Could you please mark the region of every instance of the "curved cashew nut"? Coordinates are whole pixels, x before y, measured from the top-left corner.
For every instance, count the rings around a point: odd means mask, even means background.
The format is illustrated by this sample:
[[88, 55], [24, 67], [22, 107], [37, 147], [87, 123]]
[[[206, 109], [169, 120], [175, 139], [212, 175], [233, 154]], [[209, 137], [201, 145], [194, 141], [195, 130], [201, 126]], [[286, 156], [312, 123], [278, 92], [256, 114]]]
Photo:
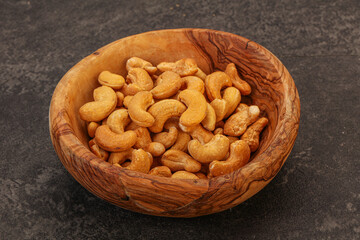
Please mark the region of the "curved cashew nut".
[[212, 101], [215, 99], [222, 99], [221, 94], [221, 89], [227, 87], [231, 87], [232, 83], [230, 78], [226, 73], [219, 71], [218, 71], [206, 76], [205, 85], [207, 95], [209, 100]]
[[107, 86], [103, 86], [96, 88], [93, 92], [93, 96], [95, 101], [86, 103], [79, 110], [79, 112], [81, 119], [89, 122], [93, 121], [94, 122], [98, 122], [102, 120], [108, 116], [115, 108], [117, 104], [117, 97], [114, 90], [111, 88]]
[[226, 100], [224, 99], [214, 99], [210, 104], [213, 108], [215, 112], [216, 118], [216, 122], [218, 122], [222, 120], [226, 114], [228, 110], [228, 104]]
[[198, 179], [200, 178], [196, 175], [192, 173], [185, 171], [178, 171], [174, 173], [171, 177], [171, 178], [178, 179]]
[[246, 81], [242, 80], [239, 76], [236, 68], [234, 63], [229, 63], [231, 64], [228, 64], [225, 70], [225, 73], [228, 74], [231, 80], [233, 85], [238, 89], [239, 89], [242, 95], [249, 95], [251, 92], [251, 87]]
[[226, 122], [224, 126], [224, 132], [226, 135], [233, 136], [239, 136], [243, 134], [246, 130], [247, 126], [248, 126], [256, 120], [260, 113], [260, 109], [255, 105], [253, 105], [249, 107], [244, 104], [240, 104], [242, 105], [242, 109], [231, 116], [229, 118]]
[[96, 122], [90, 122], [89, 124], [88, 122], [87, 129], [88, 135], [92, 138], [94, 138], [96, 129], [100, 126], [100, 124]]
[[152, 175], [164, 177], [171, 177], [172, 175], [171, 170], [166, 166], [159, 166], [152, 168], [149, 172], [150, 175]]
[[198, 77], [194, 76], [187, 76], [182, 78], [182, 84], [184, 89], [191, 89], [196, 90], [204, 94], [205, 90], [204, 84], [203, 80]]
[[141, 68], [132, 68], [128, 73], [127, 78], [127, 82], [131, 82], [130, 84], [126, 85], [125, 84], [121, 90], [125, 95], [134, 95], [139, 92], [142, 91], [150, 91], [153, 87], [153, 81], [148, 72]]
[[121, 89], [123, 86], [125, 82], [125, 79], [120, 75], [112, 73], [108, 71], [104, 71], [100, 73], [98, 77], [98, 81], [101, 85], [110, 87], [115, 90]]
[[105, 150], [113, 152], [118, 152], [126, 150], [132, 147], [135, 143], [137, 139], [137, 134], [133, 131], [127, 131], [121, 134], [118, 134], [112, 131], [108, 125], [102, 125], [97, 128], [97, 129], [95, 133], [95, 138], [96, 142], [99, 146]]
[[233, 87], [229, 87], [225, 89], [223, 93], [223, 99], [226, 100], [227, 104], [227, 111], [224, 117], [225, 118], [226, 118], [232, 114], [235, 110], [239, 104], [241, 100], [241, 96], [240, 92], [237, 88]]
[[170, 71], [174, 72], [178, 74], [182, 77], [185, 76], [194, 75], [198, 70], [197, 64], [196, 63], [194, 59], [188, 58], [183, 58], [185, 59], [181, 59], [175, 62], [163, 62], [157, 65], [157, 68], [161, 71]]
[[193, 158], [201, 163], [209, 163], [215, 160], [221, 160], [225, 157], [229, 150], [229, 140], [226, 136], [218, 134], [213, 137], [209, 142], [203, 145], [197, 140], [191, 140], [188, 144], [188, 150], [190, 154]]
[[182, 91], [179, 95], [179, 99], [188, 107], [186, 111], [181, 115], [180, 120], [180, 124], [186, 127], [191, 127], [196, 125], [200, 123], [205, 117], [206, 116], [207, 104], [205, 97], [199, 91], [187, 89], [187, 90]]
[[185, 152], [187, 151], [188, 142], [192, 139], [191, 138], [189, 134], [184, 132], [180, 130], [178, 130], [178, 136], [175, 143], [171, 146], [170, 150], [177, 150]]
[[152, 164], [153, 160], [152, 156], [146, 152], [142, 149], [132, 150], [131, 159], [130, 157], [131, 162], [129, 166], [126, 167], [126, 169], [132, 170], [145, 173], [148, 173]]
[[214, 136], [215, 135], [211, 132], [203, 128], [201, 124], [198, 124], [193, 127], [187, 128], [181, 125], [179, 125], [181, 129], [185, 132], [189, 133], [193, 139], [197, 139], [198, 140], [203, 144], [204, 144], [210, 141]]
[[138, 127], [134, 129], [134, 130], [137, 136], [137, 140], [134, 146], [135, 148], [139, 148], [143, 149], [148, 152], [153, 156], [159, 156], [164, 153], [166, 149], [165, 149], [164, 145], [158, 142], [152, 142], [150, 134], [147, 128], [142, 127]]
[[224, 161], [214, 161], [210, 163], [209, 167], [210, 175], [215, 177], [218, 176], [230, 173], [244, 166], [249, 161], [250, 157], [250, 149], [248, 145], [245, 141], [241, 140], [235, 142], [230, 145], [230, 156]]
[[98, 146], [95, 140], [96, 139], [91, 139], [89, 142], [89, 146], [91, 151], [98, 157], [105, 161], [108, 159], [109, 155], [109, 153]]
[[148, 91], [141, 91], [134, 95], [134, 96], [129, 104], [128, 109], [129, 115], [133, 122], [134, 122], [138, 125], [144, 127], [149, 127], [153, 125], [155, 120], [153, 116], [148, 112], [146, 111], [148, 107], [154, 103], [154, 101], [152, 97], [152, 94]]
[[181, 151], [177, 150], [167, 150], [163, 155], [161, 159], [161, 163], [165, 166], [170, 167], [168, 168], [172, 171], [176, 171], [183, 170], [190, 172], [196, 172], [200, 171], [201, 167], [201, 164], [197, 161], [187, 154]]
[[254, 123], [250, 126], [248, 128], [242, 136], [241, 135], [241, 140], [243, 140], [248, 143], [248, 144], [250, 148], [251, 152], [253, 152], [257, 150], [259, 146], [259, 137], [262, 130], [264, 129], [268, 122], [268, 119], [264, 117], [263, 117], [259, 119]]
[[124, 132], [124, 129], [126, 125], [130, 122], [130, 119], [128, 115], [128, 110], [123, 108], [124, 109], [118, 109], [112, 112], [108, 117], [106, 121], [106, 125], [108, 125], [112, 131], [118, 134], [120, 134]]
[[128, 72], [132, 69], [135, 68], [141, 68], [145, 70], [151, 75], [153, 75], [157, 70], [157, 68], [155, 67], [149, 62], [145, 60], [138, 57], [133, 57], [129, 59], [128, 59], [126, 63], [126, 68]]
[[158, 133], [162, 131], [164, 124], [169, 118], [173, 117], [177, 117], [181, 115], [186, 109], [186, 106], [180, 102], [176, 100], [172, 99], [166, 99], [158, 102], [151, 106], [148, 111], [155, 119], [155, 121], [152, 126], [149, 127], [149, 130], [154, 133]]
[[128, 95], [129, 96], [125, 96], [123, 100], [123, 104], [125, 108], [129, 108], [130, 103], [131, 101], [134, 96]]
[[121, 152], [112, 152], [109, 157], [108, 162], [111, 164], [119, 164], [119, 165], [123, 163], [128, 159], [130, 158], [132, 153], [134, 149], [132, 148], [130, 148], [126, 150]]
[[170, 127], [168, 131], [169, 132], [164, 132], [158, 133], [153, 136], [153, 140], [154, 142], [158, 142], [164, 145], [166, 149], [171, 147], [176, 141], [178, 137], [178, 129], [175, 127]]
[[214, 109], [208, 102], [207, 104], [206, 115], [204, 119], [203, 119], [201, 123], [205, 129], [210, 130], [208, 131], [213, 131], [215, 129], [215, 125], [217, 121], [216, 120], [216, 114]]
[[177, 93], [180, 88], [181, 88], [182, 82], [180, 76], [176, 73], [170, 71], [166, 71], [160, 75], [156, 81], [157, 85], [150, 91], [155, 99], [163, 99], [168, 98]]
[[117, 107], [122, 107], [123, 105], [124, 97], [125, 97], [123, 93], [119, 91], [114, 92], [116, 93], [117, 99]]

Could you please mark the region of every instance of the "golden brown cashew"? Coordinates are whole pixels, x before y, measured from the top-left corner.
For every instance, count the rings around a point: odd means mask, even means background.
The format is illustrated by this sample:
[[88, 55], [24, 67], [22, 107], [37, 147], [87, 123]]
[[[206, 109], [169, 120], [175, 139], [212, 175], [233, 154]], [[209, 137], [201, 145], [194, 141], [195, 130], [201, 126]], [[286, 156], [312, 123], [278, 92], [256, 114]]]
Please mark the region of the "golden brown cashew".
[[108, 159], [109, 155], [109, 153], [101, 148], [97, 145], [95, 139], [91, 139], [89, 142], [89, 146], [91, 151], [92, 152], [98, 157], [105, 161]]
[[124, 132], [124, 129], [127, 124], [129, 124], [130, 120], [129, 116], [128, 115], [128, 110], [123, 108], [122, 109], [118, 109], [112, 112], [108, 117], [106, 121], [106, 125], [108, 125], [112, 131], [118, 134], [120, 134]]
[[103, 125], [98, 127], [95, 133], [95, 138], [96, 142], [99, 146], [105, 150], [113, 152], [117, 152], [124, 151], [132, 147], [135, 143], [137, 139], [137, 134], [133, 131], [127, 131], [121, 134], [114, 133], [110, 128], [108, 125]]
[[144, 127], [149, 127], [153, 125], [155, 120], [153, 116], [148, 112], [146, 111], [148, 107], [152, 105], [154, 102], [152, 95], [149, 91], [141, 91], [134, 95], [134, 96], [129, 104], [128, 109], [129, 114], [132, 121], [136, 123], [138, 125]]
[[177, 93], [180, 88], [181, 88], [182, 82], [180, 76], [176, 73], [170, 71], [166, 71], [160, 75], [156, 81], [157, 85], [150, 91], [155, 99], [163, 99], [168, 98]]
[[268, 119], [264, 117], [263, 117], [259, 119], [254, 123], [250, 126], [248, 128], [245, 132], [241, 137], [241, 140], [243, 140], [248, 143], [249, 146], [251, 150], [251, 152], [253, 152], [257, 150], [259, 146], [259, 137], [262, 130], [264, 129], [268, 122]]
[[185, 171], [178, 171], [174, 173], [171, 177], [171, 178], [178, 179], [199, 179], [199, 177], [192, 173]]
[[214, 99], [210, 104], [213, 108], [215, 112], [216, 118], [216, 122], [218, 122], [222, 120], [226, 114], [228, 110], [228, 104], [226, 100], [224, 99]]
[[234, 63], [229, 63], [226, 68], [225, 73], [228, 74], [231, 80], [233, 85], [238, 89], [239, 89], [242, 95], [249, 95], [251, 92], [251, 87], [246, 81], [242, 80], [239, 76], [236, 68]]
[[134, 96], [127, 95], [129, 96], [125, 96], [123, 100], [123, 103], [124, 107], [129, 108], [130, 103], [133, 97]]
[[191, 139], [190, 135], [189, 134], [182, 131], [183, 130], [178, 130], [178, 136], [175, 143], [174, 143], [170, 149], [171, 150], [179, 150], [185, 152], [187, 151], [187, 147], [188, 143]]
[[130, 165], [126, 167], [127, 169], [145, 173], [148, 173], [152, 164], [153, 159], [152, 158], [151, 154], [149, 154], [142, 149], [136, 149], [138, 150], [133, 150], [131, 156], [131, 161]]
[[125, 79], [120, 75], [112, 73], [108, 71], [104, 71], [100, 73], [98, 77], [98, 81], [101, 85], [110, 87], [115, 90], [121, 89], [123, 86], [125, 82]]
[[195, 139], [190, 141], [188, 144], [188, 150], [190, 154], [193, 158], [201, 163], [209, 163], [215, 160], [221, 160], [225, 157], [229, 150], [229, 140], [226, 136], [218, 134], [213, 137], [208, 143], [202, 145], [199, 141]]
[[199, 77], [193, 76], [182, 77], [182, 88], [185, 89], [191, 89], [196, 90], [202, 93], [203, 94], [205, 90], [204, 84], [203, 79], [202, 81]]
[[200, 123], [205, 117], [206, 116], [207, 104], [205, 97], [199, 92], [195, 90], [192, 90], [188, 89], [183, 91], [179, 94], [179, 99], [188, 107], [186, 111], [181, 115], [180, 120], [180, 124], [186, 127], [191, 127], [196, 125]]
[[130, 84], [124, 85], [122, 89], [121, 90], [124, 94], [125, 95], [134, 95], [139, 92], [142, 91], [150, 91], [153, 87], [153, 81], [148, 72], [141, 68], [132, 68], [128, 73], [127, 78], [127, 82], [131, 82]]
[[151, 175], [154, 175], [164, 177], [171, 177], [172, 174], [170, 169], [168, 167], [164, 166], [158, 166], [153, 168], [149, 171], [150, 176]]
[[153, 156], [158, 156], [162, 155], [165, 151], [166, 150], [163, 144], [162, 144], [158, 142], [152, 142], [150, 134], [147, 128], [142, 127], [138, 127], [134, 129], [134, 130], [137, 136], [137, 140], [134, 146], [134, 148], [141, 148], [148, 152]]
[[123, 163], [128, 159], [130, 159], [132, 153], [134, 149], [132, 148], [130, 148], [126, 150], [121, 152], [112, 152], [109, 157], [108, 162], [111, 164], [117, 164], [121, 165]]
[[208, 102], [207, 104], [206, 115], [204, 119], [203, 119], [201, 123], [205, 129], [210, 130], [208, 131], [213, 131], [215, 129], [216, 119], [216, 114], [214, 109]]
[[124, 97], [125, 97], [123, 93], [119, 91], [116, 91], [117, 101], [117, 107], [122, 107], [123, 105]]
[[169, 118], [173, 117], [177, 117], [181, 115], [186, 109], [186, 106], [180, 102], [176, 100], [170, 99], [166, 99], [158, 102], [151, 106], [148, 111], [155, 119], [155, 121], [153, 125], [149, 127], [149, 130], [154, 133], [158, 133], [162, 131], [164, 124]]
[[260, 109], [255, 105], [253, 105], [249, 107], [244, 104], [240, 104], [242, 105], [242, 109], [231, 116], [229, 118], [226, 122], [224, 126], [224, 132], [226, 135], [233, 136], [239, 136], [243, 134], [246, 130], [247, 126], [248, 126], [256, 120], [260, 113]]
[[241, 140], [235, 142], [230, 145], [230, 156], [224, 161], [213, 161], [209, 166], [210, 175], [215, 177], [218, 176], [230, 173], [244, 166], [249, 161], [250, 157], [250, 149], [248, 145], [245, 141]]
[[194, 75], [198, 70], [197, 64], [196, 63], [194, 59], [189, 58], [185, 58], [174, 62], [163, 62], [157, 65], [157, 68], [161, 71], [170, 71], [174, 72], [178, 74], [182, 77], [185, 76]]
[[192, 157], [185, 153], [181, 151], [177, 150], [167, 150], [163, 155], [161, 159], [161, 163], [165, 166], [169, 167], [171, 171], [174, 171], [185, 170], [189, 172], [196, 172], [200, 171], [201, 167], [201, 164], [192, 158]]
[[129, 59], [128, 59], [126, 63], [126, 68], [128, 72], [132, 69], [135, 68], [141, 68], [145, 70], [151, 75], [153, 75], [157, 70], [157, 68], [155, 67], [149, 62], [145, 60], [138, 57], [133, 57]]
[[197, 139], [198, 140], [203, 144], [208, 142], [214, 137], [213, 133], [203, 128], [201, 124], [198, 124], [193, 127], [189, 128], [185, 128], [181, 125], [180, 124], [180, 128], [185, 132], [189, 133], [193, 139]]
[[178, 136], [178, 129], [175, 127], [170, 127], [168, 131], [169, 132], [163, 132], [155, 134], [154, 133], [153, 140], [155, 142], [159, 142], [159, 143], [163, 144], [166, 149], [171, 147], [176, 141]]
[[96, 129], [100, 126], [100, 124], [96, 122], [90, 122], [89, 124], [88, 122], [87, 129], [88, 135], [92, 138], [94, 138]]
[[115, 108], [117, 104], [117, 97], [114, 90], [111, 88], [107, 86], [103, 86], [96, 88], [93, 92], [94, 102], [89, 102], [83, 105], [79, 110], [79, 112], [81, 119], [89, 122], [93, 121], [94, 122], [98, 122], [102, 120], [108, 116]]
[[231, 87], [232, 83], [230, 78], [227, 74], [223, 72], [218, 71], [206, 76], [205, 85], [207, 95], [209, 100], [212, 101], [215, 99], [222, 99], [221, 94], [221, 89], [227, 87]]
[[223, 93], [223, 99], [226, 100], [227, 104], [227, 111], [224, 117], [225, 118], [226, 118], [232, 114], [235, 110], [239, 104], [241, 100], [241, 96], [240, 92], [237, 88], [233, 87], [229, 87], [225, 89]]

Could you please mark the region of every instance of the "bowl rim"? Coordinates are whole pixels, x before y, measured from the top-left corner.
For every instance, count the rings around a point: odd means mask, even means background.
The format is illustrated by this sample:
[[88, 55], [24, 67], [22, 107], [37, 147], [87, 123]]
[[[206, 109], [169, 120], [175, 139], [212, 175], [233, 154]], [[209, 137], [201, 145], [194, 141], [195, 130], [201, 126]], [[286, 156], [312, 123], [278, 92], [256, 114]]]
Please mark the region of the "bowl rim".
[[[166, 181], [167, 182], [180, 183], [185, 181], [198, 186], [200, 185], [209, 188], [225, 181], [230, 181], [231, 175], [235, 175], [248, 173], [248, 177], [252, 176], [256, 179], [264, 180], [269, 182], [274, 177], [281, 168], [290, 153], [293, 146], [299, 129], [300, 111], [300, 101], [296, 87], [292, 78], [285, 67], [277, 57], [264, 47], [250, 40], [238, 35], [231, 33], [217, 30], [202, 28], [177, 28], [173, 29], [164, 29], [144, 32], [122, 38], [107, 44], [81, 60], [68, 70], [66, 74], [59, 81], [53, 93], [49, 109], [49, 128], [52, 142], [55, 148], [55, 141], [59, 141], [62, 148], [66, 148], [65, 151], [75, 155], [84, 161], [89, 161], [91, 166], [107, 174], [119, 175], [125, 172], [126, 173], [139, 178], [154, 179], [160, 182]], [[268, 53], [276, 63], [273, 67], [281, 72], [281, 76], [282, 83], [287, 83], [290, 87], [284, 90], [284, 100], [288, 100], [282, 106], [285, 110], [284, 117], [278, 122], [274, 131], [278, 129], [282, 132], [290, 131], [296, 131], [284, 144], [284, 139], [278, 141], [274, 141], [276, 136], [272, 136], [269, 146], [243, 167], [231, 173], [208, 179], [184, 180], [186, 179], [171, 179], [142, 173], [122, 168], [112, 167], [110, 163], [104, 161], [94, 155], [89, 149], [84, 146], [75, 134], [70, 122], [66, 115], [65, 106], [63, 105], [65, 101], [59, 105], [55, 97], [66, 92], [68, 82], [70, 73], [75, 70], [80, 63], [84, 63], [90, 61], [98, 55], [97, 53], [104, 51], [111, 46], [126, 39], [148, 34], [153, 34], [159, 32], [190, 32], [194, 31], [205, 32], [214, 34], [218, 34], [232, 38], [239, 38], [248, 44], [252, 44], [261, 51]], [[72, 150], [74, 146], [81, 147], [91, 155], [93, 155], [91, 159], [85, 158]], [[59, 129], [53, 129], [55, 117], [61, 117], [56, 121], [60, 121], [61, 131], [67, 133], [62, 135], [58, 133]], [[269, 174], [265, 169], [276, 162], [282, 160], [273, 173]], [[258, 167], [263, 167], [263, 174], [258, 174], [253, 176], [252, 171]], [[289, 97], [295, 91], [295, 99], [288, 99]], [[262, 158], [261, 165], [253, 160]], [[272, 161], [263, 161], [270, 157]], [[284, 147], [289, 145], [290, 148]]]

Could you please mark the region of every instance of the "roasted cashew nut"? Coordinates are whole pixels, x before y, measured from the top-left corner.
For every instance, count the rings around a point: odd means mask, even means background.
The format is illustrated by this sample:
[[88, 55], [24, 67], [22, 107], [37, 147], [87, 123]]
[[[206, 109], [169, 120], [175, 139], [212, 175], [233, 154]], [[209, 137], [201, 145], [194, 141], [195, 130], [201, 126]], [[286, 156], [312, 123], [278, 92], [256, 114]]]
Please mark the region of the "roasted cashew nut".
[[118, 109], [112, 112], [108, 117], [106, 121], [106, 125], [108, 125], [113, 132], [120, 134], [124, 132], [124, 129], [126, 125], [130, 122], [130, 119], [128, 115], [128, 110], [123, 108], [124, 109]]
[[89, 146], [91, 151], [98, 157], [105, 161], [108, 159], [109, 155], [109, 153], [98, 146], [95, 140], [96, 139], [91, 139], [89, 142]]
[[241, 110], [229, 117], [224, 126], [224, 132], [226, 135], [233, 136], [239, 136], [243, 134], [246, 130], [246, 128], [256, 120], [260, 113], [260, 109], [255, 105], [253, 105], [249, 107], [248, 106], [244, 104], [240, 104], [241, 106]]
[[223, 98], [227, 103], [227, 111], [224, 117], [225, 118], [226, 118], [232, 114], [235, 110], [239, 104], [241, 100], [241, 96], [240, 92], [237, 88], [233, 87], [227, 87], [223, 92]]
[[166, 150], [163, 144], [162, 144], [158, 142], [152, 142], [150, 134], [147, 128], [142, 127], [138, 127], [134, 129], [134, 131], [137, 136], [137, 140], [134, 146], [136, 148], [141, 149], [139, 148], [143, 149], [148, 152], [153, 156], [158, 156], [162, 155], [165, 151]]
[[218, 176], [230, 173], [242, 167], [246, 164], [247, 164], [250, 158], [250, 149], [248, 145], [245, 141], [241, 140], [235, 142], [230, 145], [230, 156], [224, 161], [214, 161], [210, 163], [209, 167], [210, 175], [215, 177]]
[[120, 75], [112, 73], [108, 71], [104, 71], [100, 73], [98, 77], [98, 81], [101, 85], [110, 87], [115, 90], [118, 90], [122, 88], [125, 82], [125, 79]]
[[174, 62], [163, 62], [157, 65], [157, 68], [161, 71], [171, 71], [176, 73], [180, 75], [181, 77], [186, 76], [193, 75], [197, 72], [199, 68], [198, 68], [196, 63], [194, 59], [189, 58], [185, 58]]
[[223, 132], [223, 128], [217, 128], [212, 132], [216, 135], [217, 134], [219, 134], [223, 135], [224, 133]]
[[188, 142], [192, 139], [191, 138], [189, 134], [182, 131], [183, 130], [178, 130], [178, 136], [175, 143], [171, 146], [170, 150], [177, 150], [185, 152], [187, 151]]
[[182, 83], [180, 76], [176, 73], [170, 71], [166, 71], [160, 75], [156, 81], [157, 85], [150, 91], [155, 99], [163, 99], [168, 98], [176, 94], [181, 87]]
[[152, 138], [154, 142], [158, 142], [162, 144], [163, 144], [166, 149], [170, 148], [176, 141], [178, 137], [178, 129], [175, 127], [170, 127], [168, 131], [169, 132], [163, 132], [155, 134], [154, 134], [153, 138]]
[[141, 68], [132, 68], [128, 73], [127, 78], [127, 82], [130, 82], [130, 84], [124, 85], [122, 89], [121, 90], [124, 94], [125, 95], [134, 95], [139, 92], [142, 91], [150, 91], [153, 87], [153, 81], [148, 72]]
[[245, 132], [241, 137], [241, 140], [243, 140], [248, 143], [248, 144], [250, 148], [251, 152], [253, 152], [257, 150], [259, 146], [259, 138], [260, 134], [264, 128], [265, 128], [268, 123], [268, 119], [264, 117], [263, 117], [259, 119], [250, 126], [248, 128]]
[[150, 175], [152, 175], [164, 177], [171, 177], [172, 175], [171, 170], [166, 166], [159, 166], [152, 168], [149, 172]]
[[119, 91], [114, 92], [116, 93], [117, 99], [117, 107], [121, 107], [123, 106], [123, 102], [125, 97], [123, 93]]
[[203, 128], [201, 124], [198, 124], [193, 127], [187, 128], [181, 125], [179, 125], [182, 131], [189, 133], [193, 139], [197, 139], [198, 140], [203, 144], [209, 142], [214, 136], [215, 135], [211, 132]]
[[251, 92], [251, 87], [246, 81], [242, 80], [239, 76], [236, 68], [234, 63], [229, 63], [231, 64], [228, 64], [225, 70], [225, 73], [228, 74], [231, 80], [233, 85], [238, 89], [239, 89], [242, 95], [249, 95]]
[[196, 90], [204, 94], [205, 90], [204, 84], [203, 80], [198, 77], [194, 76], [186, 76], [181, 79], [182, 81], [182, 88], [185, 89], [191, 89]]
[[80, 118], [83, 120], [90, 122], [98, 122], [102, 120], [108, 116], [115, 108], [117, 104], [117, 97], [114, 90], [111, 88], [107, 86], [103, 86], [96, 88], [93, 92], [93, 96], [95, 101], [84, 104], [79, 110]]
[[215, 125], [217, 121], [216, 117], [216, 113], [213, 107], [208, 103], [207, 104], [206, 115], [204, 119], [203, 119], [201, 123], [205, 129], [210, 130], [208, 131], [213, 131], [215, 129]]
[[144, 173], [148, 173], [152, 164], [153, 160], [152, 155], [146, 152], [142, 149], [137, 149], [132, 151], [131, 158], [130, 157], [131, 162], [129, 166], [126, 167], [126, 170], [127, 169]]
[[185, 171], [178, 171], [174, 173], [171, 177], [171, 178], [178, 179], [199, 179], [199, 177], [193, 173], [192, 173]]
[[128, 109], [129, 114], [132, 121], [136, 123], [138, 125], [144, 127], [149, 127], [153, 125], [155, 120], [153, 116], [148, 112], [146, 111], [148, 107], [152, 105], [154, 102], [152, 95], [149, 91], [141, 91], [134, 95], [129, 104]]
[[131, 101], [134, 96], [128, 95], [129, 96], [125, 96], [123, 100], [123, 103], [124, 107], [128, 109]]
[[197, 161], [187, 154], [181, 151], [177, 150], [167, 150], [163, 155], [161, 159], [161, 163], [165, 166], [170, 167], [168, 168], [172, 171], [176, 171], [183, 170], [190, 172], [196, 172], [200, 171], [201, 167], [201, 164]]
[[87, 124], [87, 129], [88, 135], [92, 138], [94, 138], [96, 129], [100, 126], [100, 124], [96, 122], [91, 122]]
[[97, 128], [95, 134], [95, 138], [96, 142], [99, 146], [105, 150], [113, 152], [117, 152], [124, 151], [132, 147], [135, 143], [137, 139], [137, 134], [133, 131], [127, 131], [123, 133], [119, 134], [116, 133], [112, 131], [108, 125], [102, 125]]
[[149, 130], [154, 133], [158, 133], [161, 132], [166, 121], [170, 118], [174, 117], [178, 117], [186, 110], [186, 106], [180, 102], [176, 100], [172, 99], [165, 99], [167, 100], [162, 100], [156, 103], [149, 108], [148, 113], [150, 113], [155, 119], [153, 125], [149, 127]]
[[141, 68], [145, 70], [151, 75], [153, 75], [157, 70], [157, 68], [155, 67], [149, 62], [145, 60], [138, 57], [133, 57], [129, 59], [128, 59], [126, 63], [126, 68], [128, 72], [132, 69], [135, 68]]
[[218, 71], [206, 76], [205, 85], [207, 96], [211, 103], [214, 99], [222, 99], [221, 94], [221, 89], [232, 86], [232, 83], [230, 78], [226, 73], [219, 71]]
[[206, 100], [202, 93], [198, 91], [189, 89], [182, 91], [179, 95], [179, 99], [188, 107], [186, 111], [181, 115], [180, 120], [180, 124], [186, 127], [191, 127], [196, 125], [200, 123], [205, 117], [206, 116], [207, 104]]
[[108, 160], [109, 163], [112, 164], [119, 164], [119, 165], [123, 164], [128, 158], [129, 160], [134, 149], [132, 148], [130, 148], [126, 150], [121, 152], [112, 152], [109, 157]]
[[229, 150], [229, 140], [226, 136], [218, 134], [213, 137], [209, 142], [205, 144], [201, 144], [198, 140], [195, 139], [190, 141], [188, 144], [188, 150], [190, 154], [193, 158], [201, 163], [205, 163], [203, 164], [209, 163], [215, 160], [221, 160], [225, 157]]
[[209, 104], [211, 105], [215, 112], [216, 118], [216, 122], [218, 122], [222, 120], [228, 111], [228, 104], [226, 100], [224, 99], [215, 99]]

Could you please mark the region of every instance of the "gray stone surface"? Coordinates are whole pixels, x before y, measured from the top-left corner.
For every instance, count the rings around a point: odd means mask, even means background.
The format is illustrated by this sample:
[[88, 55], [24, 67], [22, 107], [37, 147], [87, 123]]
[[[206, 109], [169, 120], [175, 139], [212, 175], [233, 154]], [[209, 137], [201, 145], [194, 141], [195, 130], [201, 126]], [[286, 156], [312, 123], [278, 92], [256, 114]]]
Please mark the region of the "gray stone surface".
[[[272, 1], [135, 1], [110, 1], [80, 0], [64, 1], [0, 0], [0, 134], [0, 239], [206, 239], [360, 239], [360, 133], [359, 129], [360, 109], [360, 16], [360, 1], [294, 1], [290, 0]], [[151, 30], [183, 27], [195, 27], [216, 29], [239, 34], [263, 45], [280, 58], [292, 75], [299, 91], [301, 102], [301, 119], [299, 135], [293, 150], [283, 168], [272, 182], [259, 193], [241, 205], [222, 213], [191, 219], [171, 219], [143, 215], [123, 210], [95, 197], [75, 181], [62, 166], [52, 147], [48, 130], [48, 109], [53, 90], [59, 80], [71, 66], [103, 45], [126, 36]]]

